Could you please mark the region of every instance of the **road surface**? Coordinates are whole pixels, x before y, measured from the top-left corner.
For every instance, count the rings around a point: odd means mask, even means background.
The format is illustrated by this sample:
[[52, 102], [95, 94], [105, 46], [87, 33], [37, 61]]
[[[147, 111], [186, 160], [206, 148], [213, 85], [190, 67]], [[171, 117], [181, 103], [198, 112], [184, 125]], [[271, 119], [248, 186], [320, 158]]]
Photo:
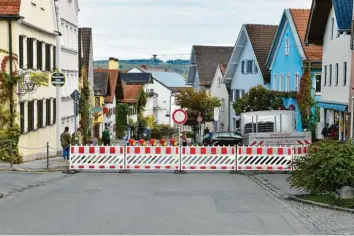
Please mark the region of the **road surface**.
[[[67, 176], [60, 173], [14, 173], [0, 172], [0, 192], [5, 193], [5, 197], [0, 200], [0, 234], [146, 234], [289, 234], [323, 234], [334, 233], [338, 234], [353, 233], [354, 214], [333, 211], [278, 199], [246, 176], [217, 173], [211, 173], [176, 175], [169, 173], [135, 173], [131, 174], [93, 173], [80, 173], [75, 175]], [[317, 215], [322, 221], [313, 221]]]

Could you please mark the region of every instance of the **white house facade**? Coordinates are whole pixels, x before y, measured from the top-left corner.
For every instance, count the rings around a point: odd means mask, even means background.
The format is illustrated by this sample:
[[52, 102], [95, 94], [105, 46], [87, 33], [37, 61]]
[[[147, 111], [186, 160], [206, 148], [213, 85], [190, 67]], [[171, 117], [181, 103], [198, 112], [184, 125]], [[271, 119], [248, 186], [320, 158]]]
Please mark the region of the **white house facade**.
[[20, 14], [24, 19], [17, 22], [14, 33], [14, 52], [19, 56], [19, 73], [25, 75], [25, 80], [30, 81], [36, 78], [41, 80], [41, 85], [36, 88], [33, 92], [22, 94], [18, 90], [17, 107], [19, 114], [19, 121], [21, 132], [19, 143], [19, 151], [22, 156], [24, 161], [32, 160], [38, 158], [44, 157], [48, 154], [46, 148], [47, 142], [51, 148], [50, 154], [55, 155], [56, 153], [58, 134], [56, 131], [56, 123], [61, 121], [56, 121], [56, 108], [55, 87], [51, 85], [50, 76], [57, 66], [56, 47], [58, 32], [54, 2], [48, 1], [33, 0], [31, 1], [21, 1]]
[[212, 132], [216, 132], [227, 131], [229, 122], [229, 114], [228, 116], [229, 108], [228, 110], [229, 102], [229, 94], [225, 84], [221, 82], [226, 69], [226, 65], [224, 64], [220, 64], [217, 68], [210, 90], [211, 95], [220, 99], [221, 101], [221, 105], [219, 108], [219, 120], [218, 122], [214, 122]]
[[[56, 0], [58, 8], [57, 12], [58, 14], [58, 22], [61, 35], [58, 41], [59, 55], [59, 69], [66, 77], [65, 85], [60, 88], [59, 117], [60, 120], [59, 127], [61, 133], [67, 125], [70, 131], [74, 132], [75, 127], [74, 120], [78, 112], [74, 112], [74, 101], [70, 96], [74, 91], [78, 89], [79, 79], [78, 35], [78, 15], [79, 11], [78, 0], [69, 1], [67, 0]], [[78, 127], [78, 116], [76, 126]]]
[[[322, 127], [327, 124], [329, 127], [333, 126], [339, 126], [339, 129], [344, 131], [343, 136], [353, 136], [353, 131], [350, 127], [350, 120], [353, 120], [353, 112], [348, 110], [350, 95], [352, 54], [351, 47], [351, 29], [353, 9], [353, 0], [343, 1], [325, 1], [314, 1], [313, 4], [306, 37], [308, 42], [323, 45], [322, 71], [321, 100], [319, 101], [320, 111], [320, 124]], [[337, 138], [342, 139], [342, 134], [339, 134]], [[322, 26], [317, 25], [321, 19]], [[327, 14], [327, 18], [322, 17]]]
[[236, 116], [235, 112], [231, 104], [243, 96], [251, 88], [257, 85], [261, 85], [269, 89], [269, 85], [270, 75], [269, 71], [265, 66], [265, 61], [277, 29], [277, 26], [269, 25], [258, 25], [246, 24], [248, 25], [243, 25], [240, 32], [230, 59], [228, 63], [226, 71], [222, 81], [226, 86], [230, 92], [230, 106], [228, 106], [230, 118], [230, 131], [235, 131], [238, 126], [239, 128], [239, 116]]

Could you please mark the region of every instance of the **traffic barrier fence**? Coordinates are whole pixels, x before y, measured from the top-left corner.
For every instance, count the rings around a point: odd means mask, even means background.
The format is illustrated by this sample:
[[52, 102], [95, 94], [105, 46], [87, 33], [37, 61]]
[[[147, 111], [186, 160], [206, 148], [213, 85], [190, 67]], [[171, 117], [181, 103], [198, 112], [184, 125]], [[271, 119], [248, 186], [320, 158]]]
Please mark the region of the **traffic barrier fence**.
[[214, 147], [204, 147], [152, 146], [72, 146], [70, 152], [70, 161], [69, 168], [73, 170], [110, 170], [129, 171], [133, 170], [180, 171], [292, 171], [294, 160], [306, 156], [308, 150], [308, 146], [298, 145], [296, 146], [256, 146]]

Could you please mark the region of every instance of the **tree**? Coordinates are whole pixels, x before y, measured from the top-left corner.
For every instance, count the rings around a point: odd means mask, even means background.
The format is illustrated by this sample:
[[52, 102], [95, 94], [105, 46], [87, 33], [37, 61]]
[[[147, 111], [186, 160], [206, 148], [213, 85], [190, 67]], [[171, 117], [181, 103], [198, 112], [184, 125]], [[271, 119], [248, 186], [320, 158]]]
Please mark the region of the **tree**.
[[261, 85], [256, 86], [251, 88], [244, 96], [233, 103], [233, 107], [237, 115], [243, 112], [253, 111], [276, 110], [281, 109], [285, 109], [283, 102], [283, 98], [296, 97], [296, 92], [286, 92], [272, 91], [268, 90]]
[[197, 123], [196, 121], [198, 116], [201, 115], [206, 122], [213, 120], [213, 111], [215, 107], [219, 107], [221, 103], [219, 99], [215, 97], [211, 96], [211, 94], [205, 90], [197, 91], [192, 88], [187, 88], [180, 91], [176, 96], [176, 104], [187, 110], [186, 111], [188, 116], [187, 124], [190, 124], [195, 131]]

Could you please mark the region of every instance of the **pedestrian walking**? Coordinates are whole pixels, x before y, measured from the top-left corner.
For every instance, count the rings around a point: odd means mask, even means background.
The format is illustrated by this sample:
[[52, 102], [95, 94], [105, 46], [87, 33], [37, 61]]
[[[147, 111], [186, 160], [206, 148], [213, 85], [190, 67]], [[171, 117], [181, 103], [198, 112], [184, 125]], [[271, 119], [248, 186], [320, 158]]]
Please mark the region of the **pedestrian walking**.
[[324, 128], [323, 128], [321, 133], [323, 137], [324, 138], [328, 137], [329, 133], [328, 124], [325, 124]]
[[61, 145], [63, 149], [63, 154], [64, 160], [69, 160], [70, 147], [71, 141], [71, 136], [69, 132], [69, 127], [65, 127], [65, 129], [63, 133], [60, 136]]
[[104, 132], [103, 130], [102, 135], [102, 139], [104, 146], [110, 146], [111, 140], [111, 136], [110, 131], [106, 125]]

